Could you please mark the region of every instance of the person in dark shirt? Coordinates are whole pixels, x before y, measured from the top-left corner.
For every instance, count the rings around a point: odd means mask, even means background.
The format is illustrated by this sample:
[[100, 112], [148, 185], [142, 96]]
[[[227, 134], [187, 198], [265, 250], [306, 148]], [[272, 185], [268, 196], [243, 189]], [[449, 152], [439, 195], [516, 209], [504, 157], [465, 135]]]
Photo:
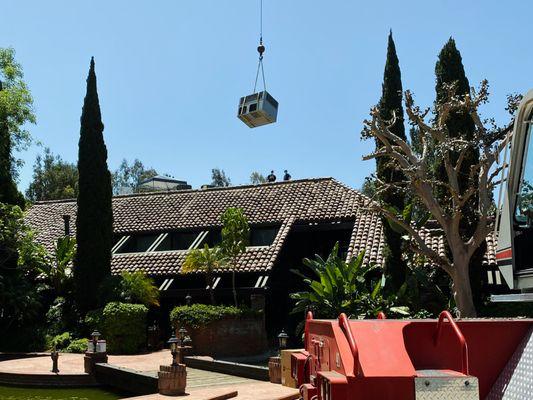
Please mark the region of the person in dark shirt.
[[270, 182], [275, 182], [277, 178], [276, 177], [273, 170], [272, 170], [270, 174], [267, 177], [267, 181]]
[[283, 180], [285, 181], [289, 181], [291, 179], [291, 175], [289, 174], [287, 170], [284, 170], [284, 175]]

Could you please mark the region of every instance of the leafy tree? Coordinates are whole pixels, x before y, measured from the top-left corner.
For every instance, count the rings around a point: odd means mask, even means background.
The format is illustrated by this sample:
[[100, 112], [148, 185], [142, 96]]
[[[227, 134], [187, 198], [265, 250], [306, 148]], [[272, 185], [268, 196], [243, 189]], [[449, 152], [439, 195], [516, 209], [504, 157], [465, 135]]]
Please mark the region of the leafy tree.
[[33, 169], [33, 178], [26, 192], [26, 197], [31, 201], [56, 200], [60, 199], [75, 198], [78, 193], [78, 171], [76, 165], [63, 161], [60, 156], [54, 156], [49, 148], [45, 148], [43, 156], [39, 154], [36, 159]]
[[[364, 159], [387, 156], [404, 172], [405, 181], [387, 184], [405, 190], [409, 190], [430, 214], [442, 232], [449, 249], [449, 254], [443, 254], [429, 246], [424, 238], [425, 230], [416, 228], [412, 223], [411, 214], [369, 203], [370, 208], [382, 213], [393, 225], [399, 226], [408, 240], [412, 250], [429, 263], [439, 267], [448, 274], [453, 283], [453, 291], [455, 302], [461, 317], [474, 317], [476, 313], [470, 282], [470, 263], [473, 256], [490, 232], [494, 229], [491, 215], [493, 207], [492, 191], [496, 184], [502, 166], [493, 166], [498, 156], [508, 143], [504, 139], [512, 127], [512, 123], [502, 129], [484, 125], [478, 113], [479, 106], [488, 102], [488, 84], [484, 80], [479, 89], [463, 96], [456, 96], [456, 83], [447, 86], [447, 97], [436, 103], [436, 118], [430, 122], [426, 121], [427, 113], [414, 104], [413, 97], [409, 91], [405, 91], [405, 107], [410, 120], [420, 131], [422, 153], [418, 152], [405, 140], [393, 133], [389, 128], [394, 121], [384, 120], [376, 107], [371, 110], [371, 119], [366, 121], [365, 136], [380, 140], [384, 145], [382, 152], [364, 157]], [[454, 113], [468, 115], [475, 123], [475, 130], [470, 140], [449, 135], [448, 117]], [[434, 151], [443, 162], [447, 179], [436, 185], [428, 153]], [[474, 210], [474, 231], [468, 236], [463, 229], [464, 207], [475, 197], [477, 206]], [[480, 153], [478, 161], [471, 165], [468, 177], [462, 176], [462, 164], [469, 153]], [[446, 190], [447, 196], [441, 197], [436, 186]]]
[[140, 160], [136, 159], [130, 165], [126, 159], [123, 160], [118, 169], [112, 174], [113, 194], [120, 194], [123, 188], [128, 188], [132, 190], [132, 192], [138, 192], [140, 183], [145, 180], [158, 175], [157, 171], [152, 168], [145, 168], [144, 164]]
[[[441, 50], [435, 67], [436, 83], [436, 97], [435, 104], [441, 104], [447, 100], [450, 92], [459, 97], [467, 96], [470, 92], [470, 85], [464, 69], [461, 55], [453, 38], [450, 38]], [[472, 115], [457, 110], [443, 117], [447, 130], [446, 134], [451, 138], [467, 141], [475, 140], [476, 128]], [[476, 181], [469, 178], [472, 169], [479, 161], [479, 148], [471, 146], [461, 154], [462, 161], [458, 167], [458, 188], [460, 196], [464, 195], [471, 187], [477, 185]], [[479, 202], [477, 194], [470, 197], [462, 206], [460, 211], [463, 216], [460, 222], [460, 232], [463, 239], [469, 238], [475, 230], [477, 222], [476, 211]], [[474, 292], [474, 298], [478, 306], [481, 304], [480, 294], [482, 278], [482, 271], [481, 267], [483, 255], [487, 249], [484, 241], [472, 258], [470, 265], [471, 284]], [[445, 164], [442, 158], [437, 154], [436, 158], [435, 175], [436, 181], [446, 183], [448, 179]], [[448, 208], [452, 207], [447, 190], [444, 185], [437, 185], [437, 195], [444, 206]], [[456, 163], [459, 157], [459, 151], [453, 151], [448, 154], [452, 162]], [[436, 118], [439, 118], [439, 107], [436, 107]], [[448, 251], [450, 258], [454, 256]]]
[[250, 229], [246, 216], [241, 208], [230, 207], [222, 214], [221, 219], [223, 225], [222, 230], [222, 240], [221, 245], [222, 251], [228, 262], [228, 267], [230, 267], [232, 271], [232, 280], [233, 294], [235, 306], [238, 306], [235, 280], [235, 276], [237, 264], [237, 260], [240, 254], [244, 252], [249, 241]]
[[181, 270], [184, 273], [192, 273], [200, 271], [205, 272], [206, 284], [209, 289], [211, 305], [215, 305], [215, 298], [213, 286], [214, 284], [214, 272], [224, 266], [225, 260], [221, 250], [219, 247], [209, 248], [208, 244], [204, 244], [204, 249], [194, 249], [190, 251], [186, 258]]
[[[382, 95], [378, 107], [382, 119], [389, 120], [395, 117], [394, 123], [389, 129], [397, 136], [404, 140], [406, 139], [403, 114], [401, 73], [392, 32], [390, 32], [388, 38], [387, 56], [382, 87]], [[403, 258], [402, 243], [401, 235], [396, 232], [386, 223], [387, 219], [383, 218], [383, 231], [386, 245], [384, 251], [384, 265], [391, 277], [393, 286], [397, 288], [404, 282], [407, 267]], [[404, 177], [400, 169], [387, 157], [378, 157], [376, 161], [376, 176], [378, 180], [388, 184], [402, 181]], [[381, 186], [388, 189], [376, 193], [378, 199], [384, 207], [392, 207], [398, 210], [403, 210], [405, 203], [405, 193], [401, 190], [392, 186]], [[376, 152], [381, 151], [384, 146], [380, 141], [376, 139]]]
[[77, 201], [76, 240], [78, 244], [74, 270], [75, 290], [80, 311], [85, 312], [96, 307], [97, 302], [96, 293], [100, 284], [111, 273], [111, 253], [113, 232], [112, 199], [111, 177], [107, 165], [107, 150], [104, 142], [103, 133], [104, 126], [102, 122], [97, 90], [97, 85], [93, 59], [91, 60], [90, 68], [87, 80], [87, 90], [82, 111], [79, 147], [78, 169], [79, 175], [79, 191]]
[[31, 94], [24, 81], [22, 67], [16, 62], [14, 49], [4, 49], [0, 48], [0, 202], [22, 206], [24, 205], [24, 199], [22, 195], [17, 189], [15, 181], [17, 177], [17, 167], [21, 165], [23, 161], [13, 158], [13, 150], [21, 151], [27, 148], [31, 142], [31, 137], [25, 126], [29, 123], [35, 123], [35, 117], [33, 111], [33, 100]]
[[254, 171], [250, 176], [250, 183], [255, 185], [256, 184], [266, 183], [266, 178], [260, 173], [256, 171]]
[[382, 282], [377, 266], [373, 264], [363, 264], [364, 252], [353, 258], [348, 263], [338, 256], [339, 245], [337, 242], [326, 261], [316, 254], [315, 260], [307, 259], [303, 260], [304, 265], [310, 269], [313, 274], [312, 279], [297, 270], [290, 270], [301, 277], [308, 287], [307, 291], [293, 293], [289, 296], [296, 301], [292, 313], [301, 313], [311, 309], [320, 318], [337, 318], [341, 313], [345, 313], [354, 318], [375, 317], [380, 310], [404, 315], [408, 314], [408, 308], [390, 306], [381, 294]]
[[231, 181], [229, 177], [227, 177], [224, 171], [218, 168], [214, 168], [213, 170], [212, 168], [212, 180], [211, 185], [215, 186], [216, 187], [227, 187], [231, 186]]
[[72, 275], [71, 265], [74, 260], [76, 252], [76, 243], [75, 239], [69, 236], [65, 236], [59, 238], [56, 242], [53, 256], [44, 264], [40, 266], [39, 271], [46, 280], [49, 285], [53, 288], [57, 296], [61, 296], [66, 295], [71, 283]]
[[29, 345], [38, 338], [38, 331], [31, 329], [32, 335], [26, 334], [28, 327], [34, 325], [41, 315], [42, 307], [39, 286], [36, 282], [36, 277], [40, 268], [46, 263], [46, 252], [44, 248], [37, 244], [34, 234], [24, 221], [24, 214], [19, 207], [0, 203], [0, 335], [2, 339], [0, 343], [0, 349], [13, 351], [18, 350], [27, 350]]
[[362, 186], [360, 190], [362, 194], [363, 194], [370, 198], [374, 198], [376, 194], [376, 184], [375, 179], [373, 176], [370, 176], [366, 177]]
[[154, 281], [143, 273], [139, 271], [134, 272], [123, 272], [121, 275], [121, 297], [125, 303], [141, 304], [147, 306], [159, 306], [159, 292], [158, 287], [154, 285]]

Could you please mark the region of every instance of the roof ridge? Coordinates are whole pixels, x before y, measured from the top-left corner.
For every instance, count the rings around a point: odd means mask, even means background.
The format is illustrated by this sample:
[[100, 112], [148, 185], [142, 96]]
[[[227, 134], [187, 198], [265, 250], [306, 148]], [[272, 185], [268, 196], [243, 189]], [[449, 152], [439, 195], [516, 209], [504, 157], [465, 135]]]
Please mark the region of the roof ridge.
[[[222, 187], [218, 187], [190, 189], [155, 191], [136, 193], [118, 195], [114, 195], [113, 198], [145, 197], [188, 193], [214, 191], [231, 191], [236, 190], [279, 185], [288, 185], [309, 182], [331, 181], [335, 182], [352, 190], [355, 190], [344, 185], [332, 177], [319, 177], [317, 178], [309, 178], [297, 179], [286, 181], [268, 182], [256, 184], [251, 184]], [[69, 199], [51, 200], [36, 201], [34, 204], [42, 204], [65, 203], [75, 202], [77, 198], [73, 198]]]

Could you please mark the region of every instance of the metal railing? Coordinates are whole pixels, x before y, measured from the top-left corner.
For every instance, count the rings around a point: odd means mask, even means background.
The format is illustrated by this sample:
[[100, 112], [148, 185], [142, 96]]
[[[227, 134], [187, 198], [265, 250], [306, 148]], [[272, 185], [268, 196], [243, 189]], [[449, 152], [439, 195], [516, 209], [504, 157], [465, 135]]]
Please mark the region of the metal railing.
[[461, 348], [461, 357], [462, 373], [465, 375], [469, 375], [469, 371], [468, 350], [467, 343], [465, 338], [452, 316], [448, 311], [442, 311], [439, 316], [436, 330], [434, 338], [434, 345], [436, 346], [440, 338], [444, 321], [446, 319], [448, 320], [455, 334], [459, 341]]
[[353, 366], [353, 376], [357, 376], [358, 374], [359, 354], [357, 346], [350, 327], [348, 318], [345, 313], [341, 313], [338, 319], [338, 322], [346, 337], [351, 351], [352, 353], [354, 365]]

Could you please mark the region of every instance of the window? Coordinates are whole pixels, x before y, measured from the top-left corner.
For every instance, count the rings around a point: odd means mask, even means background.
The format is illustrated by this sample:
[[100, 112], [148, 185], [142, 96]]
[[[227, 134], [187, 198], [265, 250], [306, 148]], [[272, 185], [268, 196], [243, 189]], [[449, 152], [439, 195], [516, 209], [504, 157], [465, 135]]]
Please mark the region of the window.
[[254, 104], [250, 104], [249, 108], [249, 112], [251, 112], [256, 111], [257, 107], [257, 103], [252, 103]]
[[159, 236], [159, 234], [140, 234], [136, 235], [132, 235], [116, 250], [116, 254], [125, 253], [144, 252], [150, 248], [150, 247]]
[[533, 140], [531, 140], [531, 136], [533, 133], [533, 124], [528, 125], [528, 132], [525, 139], [521, 176], [517, 197], [515, 213], [515, 218], [518, 223], [522, 225], [530, 225], [531, 220], [533, 220]]
[[201, 248], [206, 243], [210, 246], [208, 247], [213, 247], [220, 244], [222, 240], [221, 231], [221, 229], [210, 229], [207, 235], [200, 245]]
[[270, 246], [273, 242], [278, 232], [279, 228], [278, 226], [271, 226], [267, 227], [252, 227], [250, 231], [250, 246]]
[[193, 243], [201, 232], [197, 231], [182, 231], [180, 232], [173, 232], [169, 233], [161, 243], [157, 246], [156, 251], [177, 250], [187, 250]]

